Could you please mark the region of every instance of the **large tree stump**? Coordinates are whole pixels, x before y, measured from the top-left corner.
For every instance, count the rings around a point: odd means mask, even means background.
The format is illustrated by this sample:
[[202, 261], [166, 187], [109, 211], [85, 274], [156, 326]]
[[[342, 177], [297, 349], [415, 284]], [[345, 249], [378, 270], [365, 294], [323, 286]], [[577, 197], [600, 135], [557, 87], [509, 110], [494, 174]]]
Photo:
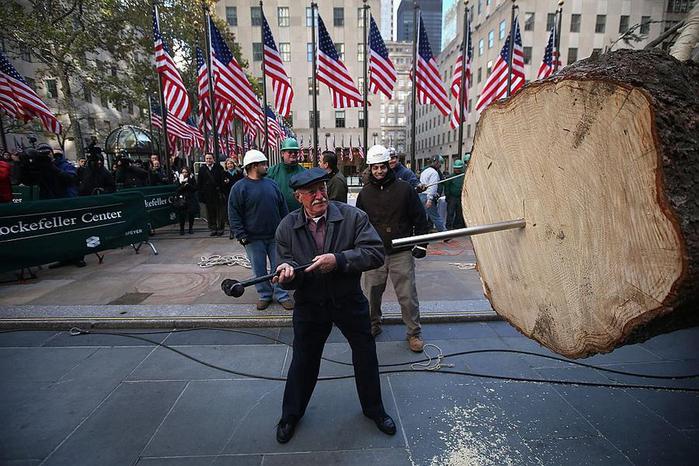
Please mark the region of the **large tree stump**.
[[479, 121], [463, 191], [463, 210], [469, 226], [524, 217], [527, 227], [472, 237], [485, 292], [494, 310], [524, 333], [557, 353], [574, 358], [610, 351], [617, 346], [643, 340], [666, 331], [699, 324], [699, 70], [696, 63], [681, 63], [661, 51], [622, 51], [584, 60], [566, 68], [554, 78], [529, 84], [513, 97], [490, 106]]

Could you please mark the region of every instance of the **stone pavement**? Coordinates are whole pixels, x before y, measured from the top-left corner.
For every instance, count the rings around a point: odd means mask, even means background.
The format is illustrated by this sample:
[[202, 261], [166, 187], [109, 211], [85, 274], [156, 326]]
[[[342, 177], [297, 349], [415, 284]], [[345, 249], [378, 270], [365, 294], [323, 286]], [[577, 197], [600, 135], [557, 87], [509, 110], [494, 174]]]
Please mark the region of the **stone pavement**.
[[[0, 332], [0, 464], [7, 465], [257, 465], [561, 465], [584, 464], [621, 465], [670, 465], [695, 464], [699, 450], [699, 393], [516, 382], [427, 372], [382, 374], [383, 401], [399, 427], [395, 437], [383, 435], [362, 415], [352, 379], [319, 382], [307, 413], [289, 444], [280, 445], [275, 442], [275, 425], [279, 417], [283, 383], [234, 375], [203, 366], [161, 347], [120, 336], [92, 335], [71, 336], [59, 331]], [[229, 329], [143, 335], [211, 363], [242, 372], [279, 377], [287, 372], [291, 350], [283, 344]], [[482, 353], [449, 358], [455, 370], [520, 377], [665, 385], [698, 389], [699, 380], [652, 380], [612, 374], [537, 357], [502, 353]], [[589, 364], [629, 371], [666, 375], [699, 373], [699, 328], [672, 333], [585, 360]], [[551, 354], [501, 321], [425, 325], [424, 337], [447, 353], [483, 349], [516, 349]], [[377, 340], [377, 351], [382, 365], [419, 359], [406, 349], [403, 326], [387, 326]], [[341, 361], [351, 361], [346, 340], [334, 329], [324, 356]], [[245, 329], [290, 343], [292, 334], [289, 328]], [[323, 361], [322, 376], [351, 374], [349, 367]]]
[[[202, 256], [245, 254], [242, 246], [226, 237], [209, 237], [204, 221], [197, 221], [194, 235], [179, 236], [177, 227], [160, 228], [152, 240], [160, 254], [156, 255], [145, 245], [137, 255], [130, 247], [106, 251], [103, 263], [99, 264], [96, 255], [86, 256], [87, 267], [67, 266], [51, 270], [45, 267], [37, 271], [37, 278], [18, 283], [13, 273], [0, 274], [0, 327], [17, 326], [52, 326], [60, 328], [70, 325], [90, 325], [116, 327], [182, 327], [194, 325], [230, 326], [289, 325], [291, 314], [276, 303], [263, 312], [255, 310], [257, 295], [253, 287], [246, 288], [245, 294], [239, 298], [228, 297], [220, 289], [221, 280], [228, 278], [242, 280], [252, 277], [251, 271], [241, 267], [218, 266], [204, 269], [197, 265]], [[417, 262], [417, 277], [422, 316], [425, 321], [496, 318], [483, 294], [470, 239], [464, 238], [430, 245], [428, 257]], [[384, 298], [384, 313], [388, 322], [400, 321], [400, 311], [392, 286], [388, 285]]]

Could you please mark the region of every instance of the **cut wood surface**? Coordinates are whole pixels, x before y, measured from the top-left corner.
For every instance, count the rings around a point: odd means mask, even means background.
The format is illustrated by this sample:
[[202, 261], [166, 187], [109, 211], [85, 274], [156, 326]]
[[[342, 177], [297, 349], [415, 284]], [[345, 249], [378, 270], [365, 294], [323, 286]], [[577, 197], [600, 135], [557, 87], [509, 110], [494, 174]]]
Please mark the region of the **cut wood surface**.
[[698, 123], [699, 67], [695, 64], [683, 64], [659, 51], [620, 51], [579, 62], [563, 70], [557, 77], [528, 85], [512, 98], [492, 105], [480, 118], [463, 190], [463, 215], [470, 226], [524, 217], [527, 228], [472, 237], [485, 292], [495, 311], [524, 333], [559, 354], [575, 358], [608, 351], [620, 345], [641, 340], [669, 330], [697, 324], [699, 285], [699, 172]]

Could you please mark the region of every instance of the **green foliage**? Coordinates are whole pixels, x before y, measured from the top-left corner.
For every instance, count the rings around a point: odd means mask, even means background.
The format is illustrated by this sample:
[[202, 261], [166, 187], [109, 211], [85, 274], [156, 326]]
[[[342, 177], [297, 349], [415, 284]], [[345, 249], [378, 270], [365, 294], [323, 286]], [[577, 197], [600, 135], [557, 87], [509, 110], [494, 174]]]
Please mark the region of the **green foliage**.
[[[12, 49], [30, 51], [35, 60], [44, 65], [35, 78], [67, 76], [72, 94], [82, 95], [83, 86], [90, 90], [95, 100], [104, 95], [118, 105], [129, 101], [142, 108], [147, 108], [147, 96], [157, 96], [157, 77], [154, 66], [152, 28], [152, 2], [144, 0], [5, 0], [0, 12], [0, 33]], [[185, 84], [190, 93], [190, 99], [196, 109], [196, 69], [195, 46], [204, 49], [204, 23], [203, 2], [212, 11], [217, 0], [168, 0], [159, 6], [161, 31], [174, 57]], [[241, 59], [240, 49], [224, 20], [214, 16], [214, 20], [243, 68], [247, 68], [247, 61]], [[76, 112], [72, 102], [65, 98], [59, 103]], [[249, 78], [260, 95], [261, 88], [254, 78]], [[62, 91], [66, 91], [66, 83], [61, 82]]]

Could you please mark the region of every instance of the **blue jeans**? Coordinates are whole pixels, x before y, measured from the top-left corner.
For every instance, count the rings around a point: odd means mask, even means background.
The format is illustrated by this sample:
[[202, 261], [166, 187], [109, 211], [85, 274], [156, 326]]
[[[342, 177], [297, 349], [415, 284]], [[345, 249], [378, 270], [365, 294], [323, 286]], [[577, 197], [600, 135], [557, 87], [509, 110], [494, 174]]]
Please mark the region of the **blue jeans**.
[[427, 195], [424, 193], [420, 193], [419, 197], [424, 206], [427, 213], [428, 217], [432, 222], [439, 233], [446, 230], [444, 223], [442, 219], [439, 214], [438, 207], [438, 200], [432, 200], [432, 206], [428, 208], [425, 204], [426, 204], [427, 200]]
[[[268, 240], [259, 240], [253, 241], [245, 246], [246, 253], [251, 263], [255, 276], [261, 276], [266, 275], [275, 271], [277, 266], [276, 255], [276, 243], [273, 238]], [[271, 301], [273, 296], [279, 303], [290, 299], [287, 291], [276, 285], [272, 286], [271, 281], [265, 281], [255, 285], [260, 300]], [[266, 267], [269, 258], [270, 270]]]

